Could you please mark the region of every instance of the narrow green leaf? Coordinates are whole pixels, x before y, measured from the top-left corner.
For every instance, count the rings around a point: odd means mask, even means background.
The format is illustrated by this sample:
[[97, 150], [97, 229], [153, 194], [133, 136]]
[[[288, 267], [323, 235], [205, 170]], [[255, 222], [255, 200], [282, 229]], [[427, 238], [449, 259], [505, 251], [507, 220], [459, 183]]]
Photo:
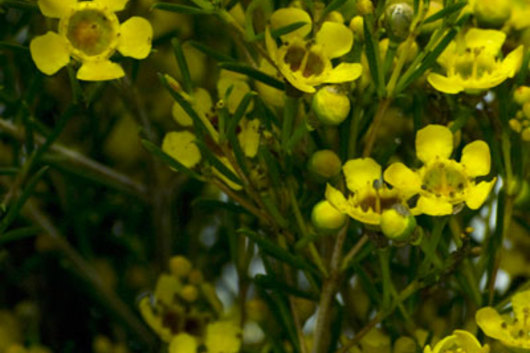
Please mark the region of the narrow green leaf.
[[264, 237], [259, 235], [250, 229], [243, 228], [238, 230], [238, 234], [239, 233], [247, 237], [251, 240], [257, 244], [260, 250], [264, 252], [278, 260], [288, 264], [295, 268], [306, 270], [316, 274], [316, 270], [303, 259], [302, 257], [293, 255], [286, 250], [283, 249]]
[[220, 62], [231, 62], [236, 61], [235, 59], [229, 56], [219, 52], [212, 48], [196, 41], [189, 41], [188, 43], [208, 56]]
[[271, 177], [272, 185], [275, 187], [280, 187], [282, 178], [280, 174], [280, 167], [276, 158], [272, 154], [266, 146], [260, 146], [258, 151], [258, 155], [262, 163], [266, 167], [270, 177]]
[[1, 1], [1, 4], [8, 7], [20, 9], [22, 10], [39, 11], [39, 8], [36, 3], [28, 2], [30, 1], [14, 0], [5, 0]]
[[265, 275], [257, 274], [254, 279], [255, 284], [265, 289], [270, 289], [285, 293], [290, 294], [294, 296], [316, 301], [318, 300], [318, 295], [311, 293], [306, 292], [302, 290], [289, 285], [279, 280], [275, 277], [269, 275]]
[[320, 16], [320, 21], [323, 21], [325, 18], [329, 13], [338, 9], [345, 4], [347, 0], [333, 0], [325, 7]]
[[27, 238], [32, 237], [43, 231], [38, 227], [29, 226], [31, 227], [24, 227], [9, 231], [0, 236], [0, 246], [10, 242], [12, 242]]
[[17, 174], [20, 170], [20, 168], [14, 167], [1, 167], [0, 170], [0, 175], [13, 175]]
[[46, 172], [49, 168], [48, 166], [44, 166], [35, 173], [29, 180], [25, 188], [19, 198], [14, 201], [9, 207], [7, 213], [0, 223], [0, 234], [3, 234], [12, 222], [15, 220], [24, 204], [31, 195], [36, 185], [41, 178]]
[[518, 73], [516, 79], [516, 83], [519, 87], [519, 85], [523, 85], [526, 79], [528, 72], [528, 67], [530, 60], [530, 50], [527, 50], [524, 55], [522, 63], [521, 68]]
[[379, 97], [382, 97], [384, 93], [384, 79], [380, 59], [378, 42], [376, 41], [374, 37], [371, 29], [369, 23], [371, 23], [371, 16], [368, 15], [364, 17], [363, 23], [365, 38], [365, 49], [371, 75], [373, 79], [374, 84]]
[[[301, 22], [297, 22], [272, 30], [271, 31], [271, 36], [274, 38], [278, 38], [283, 35], [290, 33], [302, 27], [307, 24], [307, 22], [303, 22], [299, 21]], [[263, 40], [265, 37], [265, 33], [263, 32], [256, 35], [249, 40], [252, 41], [256, 41]]]
[[285, 89], [285, 84], [281, 81], [249, 66], [244, 64], [229, 62], [219, 63], [219, 67], [226, 70], [244, 74], [256, 80], [278, 89], [283, 90]]
[[220, 209], [224, 209], [231, 212], [237, 213], [241, 213], [250, 214], [245, 208], [239, 205], [232, 202], [225, 202], [213, 199], [201, 198], [197, 198], [192, 202], [192, 206], [199, 208], [205, 211], [216, 211]]
[[201, 180], [203, 179], [200, 175], [186, 167], [169, 155], [163, 151], [157, 146], [148, 140], [142, 139], [142, 144], [146, 150], [153, 154], [170, 167], [191, 177]]
[[193, 91], [193, 85], [190, 73], [182, 47], [180, 42], [177, 38], [173, 38], [171, 41], [175, 56], [180, 72], [182, 76], [182, 82], [184, 90], [190, 95]]
[[427, 24], [438, 20], [444, 18], [446, 18], [454, 13], [461, 10], [461, 9], [467, 5], [467, 1], [463, 1], [463, 2], [456, 3], [448, 6], [430, 16], [423, 21], [422, 24]]
[[200, 150], [202, 155], [209, 161], [211, 165], [215, 168], [222, 174], [231, 181], [239, 185], [243, 185], [242, 184], [241, 180], [223, 163], [218, 159], [206, 145], [203, 141], [197, 139], [196, 143]]
[[214, 11], [205, 9], [184, 5], [175, 4], [171, 3], [160, 2], [152, 5], [151, 9], [154, 9], [179, 13], [193, 15], [210, 15]]
[[227, 134], [235, 134], [236, 129], [248, 108], [253, 98], [253, 97], [257, 95], [255, 92], [248, 92], [243, 98], [238, 106], [231, 119], [227, 127]]
[[17, 43], [8, 42], [4, 41], [0, 41], [0, 49], [6, 49], [18, 51], [23, 52], [29, 54], [29, 50], [28, 47], [21, 45]]

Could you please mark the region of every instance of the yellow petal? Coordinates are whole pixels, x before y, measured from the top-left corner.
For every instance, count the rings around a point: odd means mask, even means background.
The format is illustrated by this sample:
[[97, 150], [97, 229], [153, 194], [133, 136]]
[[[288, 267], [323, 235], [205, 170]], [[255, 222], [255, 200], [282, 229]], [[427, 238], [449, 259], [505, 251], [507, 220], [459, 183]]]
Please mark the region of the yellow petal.
[[113, 12], [115, 12], [120, 11], [124, 9], [128, 1], [129, 0], [93, 0], [93, 2], [98, 3], [105, 7], [109, 10]]
[[329, 184], [327, 184], [326, 187], [325, 196], [328, 202], [338, 210], [343, 213], [347, 213], [348, 208], [348, 203], [345, 198], [341, 191], [338, 190]]
[[391, 165], [385, 170], [383, 176], [385, 181], [405, 194], [405, 195], [410, 196], [420, 191], [421, 189], [421, 180], [418, 174], [410, 169], [402, 163], [398, 162]]
[[523, 54], [524, 54], [523, 49], [523, 45], [520, 45], [506, 56], [502, 62], [502, 66], [506, 73], [508, 77], [512, 78], [519, 70], [522, 64]]
[[[230, 93], [226, 102], [225, 102], [229, 112], [232, 114], [234, 113], [246, 94], [250, 91], [250, 87], [246, 81], [238, 79], [234, 79], [233, 77], [223, 77], [218, 80], [217, 85], [218, 94], [221, 99], [225, 99], [227, 91], [231, 88]], [[253, 105], [248, 106], [247, 111], [251, 110]]]
[[294, 23], [299, 22], [303, 22], [308, 23], [294, 31], [284, 35], [280, 37], [283, 42], [289, 41], [295, 37], [299, 37], [303, 38], [310, 33], [312, 27], [312, 23], [310, 15], [305, 11], [301, 9], [297, 8], [283, 8], [276, 11], [271, 15], [270, 20], [271, 25], [272, 29], [276, 29], [287, 26]]
[[504, 341], [511, 341], [512, 338], [507, 329], [503, 328], [503, 323], [505, 322], [496, 310], [491, 307], [485, 307], [478, 310], [475, 316], [475, 319], [477, 324], [487, 336]]
[[490, 170], [491, 164], [491, 158], [489, 146], [483, 141], [478, 140], [471, 143], [467, 144], [464, 148], [462, 152], [461, 163], [465, 168], [466, 174], [471, 177], [483, 176], [488, 174]]
[[425, 127], [417, 132], [415, 143], [417, 157], [423, 162], [427, 163], [438, 158], [443, 158], [447, 159], [451, 155], [453, 148], [453, 135], [449, 129], [445, 126], [432, 124]]
[[467, 331], [461, 330], [456, 330], [452, 333], [458, 343], [458, 345], [462, 350], [464, 352], [485, 353], [489, 353], [489, 345], [485, 345], [483, 348], [480, 343], [475, 336]]
[[506, 34], [503, 32], [495, 30], [490, 30], [475, 28], [471, 28], [465, 35], [465, 43], [467, 48], [481, 48], [482, 50], [486, 50], [489, 54], [495, 55], [499, 52], [506, 38]]
[[209, 353], [238, 353], [241, 345], [241, 330], [238, 325], [231, 321], [219, 321], [208, 324], [206, 331], [205, 345]]
[[358, 159], [350, 160], [345, 163], [343, 167], [343, 172], [345, 176], [348, 189], [353, 192], [366, 187], [372, 187], [373, 183], [381, 178], [381, 166], [377, 162], [370, 158], [360, 158]]
[[528, 320], [528, 315], [530, 311], [530, 290], [525, 290], [527, 291], [520, 292], [514, 295], [512, 299], [512, 305], [515, 316], [519, 321], [523, 321]]
[[40, 71], [48, 75], [53, 75], [60, 69], [66, 65], [67, 65], [70, 59], [70, 53], [68, 49], [68, 44], [66, 39], [54, 32], [49, 31], [45, 35], [39, 36], [33, 39], [30, 44], [30, 52], [33, 60]]
[[137, 59], [143, 59], [147, 57], [151, 50], [151, 44], [153, 32], [150, 22], [143, 18], [135, 16], [128, 19], [128, 20], [121, 24], [120, 29], [120, 35], [117, 49], [125, 56], [128, 56]]
[[188, 131], [182, 131], [180, 132], [169, 132], [164, 138], [162, 145], [162, 150], [166, 153], [185, 166], [191, 168], [201, 161], [201, 157], [200, 150], [194, 142], [196, 138], [195, 135]]
[[[194, 92], [192, 97], [189, 98], [195, 111], [202, 117], [206, 120], [206, 114], [211, 110], [213, 103], [210, 95], [208, 91], [203, 88], [197, 88]], [[180, 125], [186, 127], [191, 127], [193, 124], [193, 120], [184, 110], [179, 104], [175, 102], [172, 107], [172, 115], [175, 121]]]
[[38, 0], [38, 5], [40, 9], [42, 14], [47, 17], [55, 18], [59, 18], [67, 16], [76, 8], [77, 4], [77, 0]]
[[363, 70], [361, 64], [357, 63], [341, 63], [331, 70], [325, 80], [326, 83], [337, 83], [348, 82], [356, 80], [361, 74]]
[[173, 304], [175, 295], [181, 291], [182, 285], [177, 277], [167, 274], [162, 274], [158, 277], [154, 293], [154, 295], [157, 301], [167, 306], [171, 306]]
[[496, 181], [495, 177], [492, 181], [483, 181], [476, 185], [471, 185], [466, 192], [466, 196], [465, 201], [468, 207], [472, 209], [476, 209], [480, 208], [487, 198]]
[[353, 44], [353, 34], [351, 30], [343, 24], [341, 23], [327, 21], [322, 24], [321, 28], [316, 35], [316, 43], [323, 47], [324, 53], [328, 58], [335, 58], [343, 55], [349, 52]]
[[196, 353], [198, 345], [196, 339], [192, 336], [188, 334], [184, 333], [180, 333], [172, 338], [169, 347], [169, 353]]
[[107, 60], [108, 61], [90, 61], [84, 62], [80, 69], [79, 69], [77, 73], [77, 77], [79, 80], [90, 81], [100, 81], [111, 80], [123, 77], [125, 74], [121, 66], [120, 65]]
[[154, 312], [150, 302], [150, 298], [144, 297], [139, 304], [139, 310], [141, 315], [145, 321], [165, 342], [170, 342], [172, 335], [170, 330], [162, 325], [162, 321], [160, 317], [157, 316]]
[[445, 76], [435, 73], [430, 73], [427, 77], [427, 81], [438, 91], [450, 94], [455, 94], [460, 92], [464, 90], [464, 87], [460, 83]]
[[259, 131], [260, 123], [259, 119], [248, 120], [245, 118], [243, 118], [240, 124], [242, 130], [238, 135], [238, 139], [242, 149], [244, 153], [247, 157], [252, 158], [256, 156], [258, 150], [260, 139], [260, 135]]
[[452, 204], [440, 198], [432, 197], [421, 196], [418, 200], [417, 207], [422, 212], [428, 215], [435, 216], [440, 216], [452, 214], [453, 210]]
[[276, 61], [277, 60], [277, 56], [278, 48], [275, 40], [272, 36], [270, 32], [270, 28], [268, 26], [265, 31], [265, 42], [267, 50], [272, 59]]

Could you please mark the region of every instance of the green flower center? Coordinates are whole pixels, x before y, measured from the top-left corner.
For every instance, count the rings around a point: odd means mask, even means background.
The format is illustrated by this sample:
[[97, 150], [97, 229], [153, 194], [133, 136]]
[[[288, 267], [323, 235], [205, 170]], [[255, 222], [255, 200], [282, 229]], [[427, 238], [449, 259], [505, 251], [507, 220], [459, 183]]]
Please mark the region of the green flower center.
[[495, 69], [497, 62], [494, 56], [483, 51], [482, 48], [474, 48], [472, 49], [468, 49], [464, 54], [457, 57], [452, 68], [453, 74], [458, 74], [463, 79], [478, 79], [484, 76], [492, 73]]
[[81, 51], [87, 55], [92, 56], [100, 54], [108, 49], [116, 35], [111, 20], [103, 13], [98, 10], [89, 9], [76, 12], [69, 20], [67, 27], [66, 35], [73, 47]]
[[438, 162], [427, 170], [423, 178], [422, 189], [435, 195], [438, 197], [442, 197], [454, 198], [462, 194], [466, 187], [468, 182], [466, 176], [459, 170], [443, 162]]

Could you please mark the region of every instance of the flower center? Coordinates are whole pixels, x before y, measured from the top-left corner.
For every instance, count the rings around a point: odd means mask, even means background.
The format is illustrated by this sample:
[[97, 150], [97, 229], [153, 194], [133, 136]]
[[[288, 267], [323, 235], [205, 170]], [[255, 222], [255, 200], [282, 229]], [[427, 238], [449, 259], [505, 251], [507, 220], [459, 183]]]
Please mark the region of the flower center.
[[360, 199], [358, 203], [363, 212], [367, 212], [371, 209], [373, 211], [377, 213], [381, 213], [385, 210], [392, 208], [396, 204], [401, 204], [401, 199], [396, 195], [394, 191], [384, 188], [380, 189], [370, 188], [364, 195], [360, 195]]
[[101, 11], [90, 9], [79, 11], [73, 14], [69, 20], [67, 27], [66, 35], [72, 46], [87, 55], [92, 56], [100, 54], [109, 48], [116, 34], [112, 25], [112, 21]]
[[287, 50], [283, 59], [285, 63], [289, 66], [290, 70], [294, 72], [301, 71], [303, 76], [303, 77], [307, 78], [311, 76], [318, 76], [324, 71], [325, 67], [325, 63], [323, 58], [317, 52], [309, 50], [301, 46], [297, 45], [291, 45]]
[[490, 74], [495, 68], [497, 62], [494, 56], [481, 48], [468, 48], [464, 54], [458, 56], [455, 60], [452, 70], [463, 79], [480, 79], [482, 76]]
[[462, 194], [466, 187], [468, 182], [465, 176], [462, 172], [451, 166], [450, 166], [443, 162], [438, 162], [429, 169], [425, 174], [423, 178], [422, 189], [426, 191], [434, 194], [438, 197], [444, 196], [445, 197], [454, 198]]

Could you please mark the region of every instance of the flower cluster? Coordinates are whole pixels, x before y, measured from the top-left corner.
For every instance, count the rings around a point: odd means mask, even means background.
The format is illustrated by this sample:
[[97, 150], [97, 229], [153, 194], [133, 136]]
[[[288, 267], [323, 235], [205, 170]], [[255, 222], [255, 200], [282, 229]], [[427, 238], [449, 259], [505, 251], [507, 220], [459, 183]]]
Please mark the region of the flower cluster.
[[522, 140], [526, 141], [530, 141], [530, 87], [526, 86], [520, 86], [515, 90], [514, 95], [514, 100], [521, 108], [517, 112], [514, 118], [510, 119], [509, 122], [510, 127], [517, 133], [521, 135]]

